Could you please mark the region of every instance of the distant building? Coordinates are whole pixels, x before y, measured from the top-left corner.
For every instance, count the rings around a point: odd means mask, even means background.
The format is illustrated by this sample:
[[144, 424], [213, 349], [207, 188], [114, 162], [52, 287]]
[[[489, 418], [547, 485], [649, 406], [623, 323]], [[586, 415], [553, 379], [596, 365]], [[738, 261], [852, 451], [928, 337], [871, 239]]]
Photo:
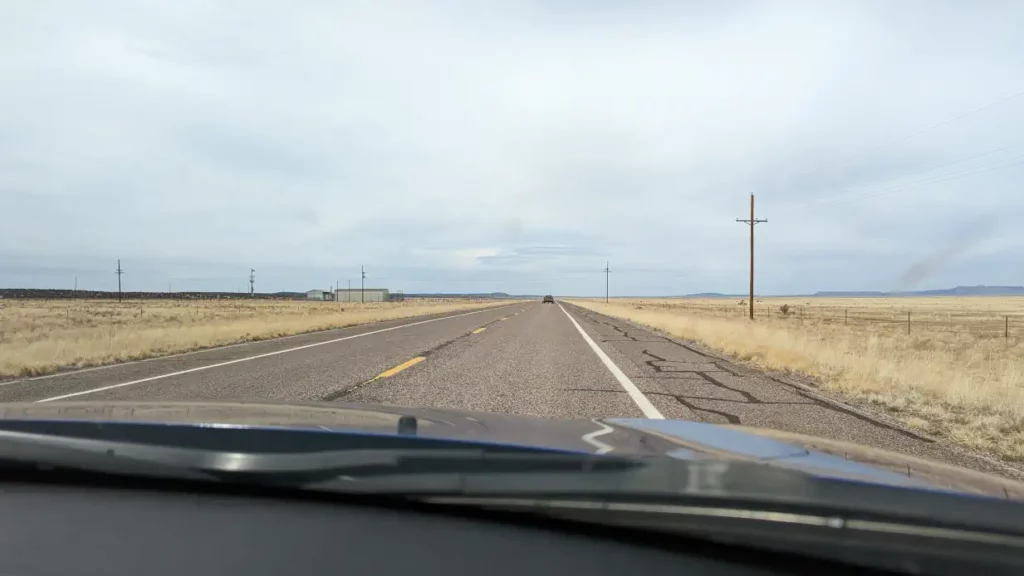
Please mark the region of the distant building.
[[314, 289], [306, 292], [306, 296], [307, 300], [330, 301], [334, 300], [334, 294], [329, 290], [318, 290]]
[[362, 290], [357, 288], [353, 289], [339, 289], [335, 292], [337, 300], [343, 302], [384, 302], [390, 300], [390, 293], [388, 289], [378, 288], [366, 288]]

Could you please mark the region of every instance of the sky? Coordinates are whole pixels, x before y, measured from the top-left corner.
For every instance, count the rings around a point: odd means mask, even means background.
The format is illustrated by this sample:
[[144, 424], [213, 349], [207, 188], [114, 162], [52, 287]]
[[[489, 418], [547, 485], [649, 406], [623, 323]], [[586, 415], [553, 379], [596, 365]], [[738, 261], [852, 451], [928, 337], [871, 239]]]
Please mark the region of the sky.
[[257, 291], [304, 290], [359, 283], [360, 265], [366, 268], [366, 285], [414, 292], [495, 292], [603, 296], [607, 277], [612, 296], [746, 291], [750, 230], [735, 219], [749, 217], [750, 194], [756, 194], [756, 281], [760, 294], [806, 293], [821, 290], [893, 290], [975, 285], [1024, 285], [1024, 192], [1024, 3], [1013, 1], [619, 1], [603, 0], [491, 1], [37, 0], [0, 5], [0, 287], [116, 289], [119, 258], [126, 290], [243, 290], [254, 267]]

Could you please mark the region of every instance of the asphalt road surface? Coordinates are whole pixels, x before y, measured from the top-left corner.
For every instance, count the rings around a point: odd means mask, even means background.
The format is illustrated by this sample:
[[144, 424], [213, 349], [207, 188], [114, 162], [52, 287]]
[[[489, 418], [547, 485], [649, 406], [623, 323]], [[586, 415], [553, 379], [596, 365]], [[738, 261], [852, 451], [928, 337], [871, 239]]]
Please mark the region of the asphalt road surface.
[[993, 472], [1006, 472], [992, 463], [892, 425], [808, 391], [700, 351], [693, 346], [569, 304], [530, 302], [460, 313], [385, 322], [25, 380], [0, 383], [0, 402], [121, 401], [200, 401], [204, 400], [359, 402], [482, 411], [555, 418], [644, 417], [681, 419], [769, 428], [851, 442]]

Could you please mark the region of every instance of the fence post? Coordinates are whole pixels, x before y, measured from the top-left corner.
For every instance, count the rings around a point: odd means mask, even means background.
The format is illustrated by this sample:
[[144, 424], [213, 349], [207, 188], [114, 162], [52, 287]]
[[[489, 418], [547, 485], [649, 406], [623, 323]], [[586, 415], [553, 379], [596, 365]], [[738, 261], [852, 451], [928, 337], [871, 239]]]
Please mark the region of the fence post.
[[908, 336], [911, 332], [911, 313], [909, 310], [907, 313], [907, 330]]

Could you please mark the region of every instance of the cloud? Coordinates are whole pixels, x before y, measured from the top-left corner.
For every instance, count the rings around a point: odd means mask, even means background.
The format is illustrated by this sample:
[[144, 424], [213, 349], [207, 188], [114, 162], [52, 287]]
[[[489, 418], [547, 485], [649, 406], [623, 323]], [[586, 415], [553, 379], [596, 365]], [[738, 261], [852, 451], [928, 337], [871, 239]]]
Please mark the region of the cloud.
[[227, 290], [256, 266], [261, 290], [300, 290], [345, 278], [364, 265], [393, 289], [449, 291], [471, 286], [487, 291], [599, 294], [606, 260], [612, 263], [614, 291], [627, 295], [742, 290], [746, 284], [747, 232], [733, 220], [746, 215], [749, 192], [757, 192], [759, 215], [770, 220], [758, 229], [758, 287], [772, 293], [835, 289], [888, 289], [960, 233], [966, 222], [996, 210], [977, 248], [927, 275], [928, 285], [1010, 283], [1020, 245], [1013, 222], [1024, 214], [1024, 195], [1018, 191], [1024, 156], [1019, 139], [1024, 113], [1020, 74], [1024, 44], [1015, 27], [1024, 14], [1019, 3], [854, 2], [470, 2], [239, 2], [128, 0], [41, 0], [0, 6], [0, 285], [65, 286], [72, 271], [90, 272], [95, 288], [111, 287], [115, 258], [123, 258], [139, 289], [160, 289], [176, 277]]

